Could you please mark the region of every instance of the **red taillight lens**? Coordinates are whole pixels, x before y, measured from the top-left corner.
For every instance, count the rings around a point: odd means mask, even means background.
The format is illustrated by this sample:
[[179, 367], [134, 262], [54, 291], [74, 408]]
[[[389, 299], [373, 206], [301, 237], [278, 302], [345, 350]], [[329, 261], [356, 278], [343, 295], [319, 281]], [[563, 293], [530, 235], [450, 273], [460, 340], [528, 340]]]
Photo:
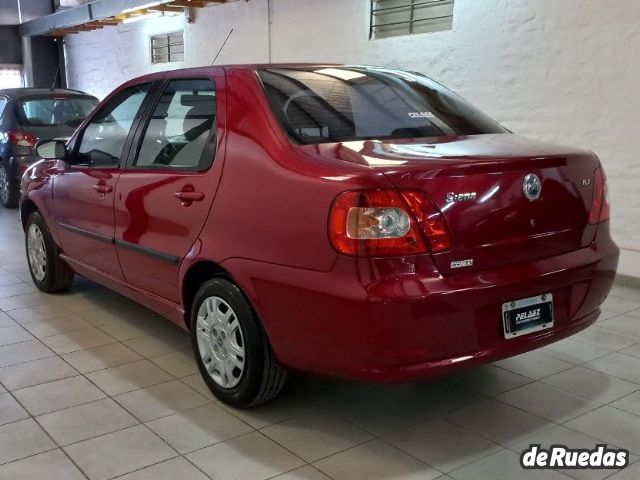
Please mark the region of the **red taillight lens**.
[[37, 138], [32, 134], [28, 132], [10, 131], [8, 135], [9, 142], [13, 145], [25, 147], [35, 147], [37, 142]]
[[608, 190], [606, 175], [603, 168], [599, 167], [594, 174], [593, 199], [589, 219], [589, 224], [596, 224], [610, 219], [610, 208]]
[[[348, 255], [375, 256], [402, 255], [424, 253], [428, 251], [436, 252], [448, 249], [450, 245], [449, 235], [440, 213], [426, 196], [420, 192], [389, 190], [375, 190], [371, 191], [356, 191], [346, 192], [338, 196], [333, 205], [330, 217], [329, 233], [332, 244], [337, 251]], [[429, 243], [425, 242], [425, 235]]]

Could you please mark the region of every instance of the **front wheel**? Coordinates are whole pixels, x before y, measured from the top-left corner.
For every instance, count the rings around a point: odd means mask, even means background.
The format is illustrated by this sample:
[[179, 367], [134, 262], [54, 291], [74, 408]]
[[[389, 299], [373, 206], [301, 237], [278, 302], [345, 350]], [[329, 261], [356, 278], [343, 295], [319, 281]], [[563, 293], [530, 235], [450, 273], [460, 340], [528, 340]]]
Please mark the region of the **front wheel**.
[[0, 164], [0, 204], [6, 208], [17, 208], [19, 198], [19, 189], [15, 181], [12, 181], [11, 177], [4, 164]]
[[44, 292], [51, 293], [67, 290], [73, 282], [74, 274], [73, 270], [59, 258], [59, 251], [42, 216], [37, 211], [29, 216], [26, 226], [25, 243], [30, 273], [33, 281], [37, 288]]
[[287, 371], [279, 365], [274, 355], [269, 342], [252, 308], [238, 287], [225, 279], [219, 278], [208, 281], [202, 285], [194, 300], [191, 313], [191, 336], [197, 364], [204, 379], [210, 389], [220, 400], [233, 406], [245, 408], [264, 403], [277, 395], [283, 387], [287, 377]]

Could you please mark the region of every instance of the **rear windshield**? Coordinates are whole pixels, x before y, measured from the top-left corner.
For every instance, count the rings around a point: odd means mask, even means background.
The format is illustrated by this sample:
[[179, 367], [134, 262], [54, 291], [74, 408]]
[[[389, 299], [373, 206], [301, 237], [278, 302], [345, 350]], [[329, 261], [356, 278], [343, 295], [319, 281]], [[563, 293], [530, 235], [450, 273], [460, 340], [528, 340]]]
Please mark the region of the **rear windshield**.
[[17, 103], [17, 111], [19, 123], [25, 126], [63, 126], [78, 127], [98, 103], [97, 99], [90, 97], [65, 97], [63, 98], [35, 98], [23, 100]]
[[397, 139], [459, 135], [467, 135], [508, 132], [504, 128], [457, 95], [435, 82], [419, 74], [366, 67], [342, 67], [338, 68], [310, 68], [262, 69], [258, 73], [273, 111], [286, 131], [295, 141], [305, 144], [372, 139]]

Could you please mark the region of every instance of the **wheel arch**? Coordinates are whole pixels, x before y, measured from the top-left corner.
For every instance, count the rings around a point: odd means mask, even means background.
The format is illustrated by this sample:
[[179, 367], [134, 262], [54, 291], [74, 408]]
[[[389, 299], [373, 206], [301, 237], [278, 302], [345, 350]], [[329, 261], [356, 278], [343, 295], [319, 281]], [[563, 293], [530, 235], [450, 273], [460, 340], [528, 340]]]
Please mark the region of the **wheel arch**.
[[21, 222], [24, 230], [26, 228], [26, 224], [28, 219], [31, 214], [39, 210], [37, 206], [34, 201], [27, 197], [22, 200], [20, 206], [20, 212]]
[[198, 290], [202, 284], [214, 278], [224, 278], [235, 283], [230, 275], [225, 269], [215, 262], [207, 260], [200, 260], [189, 267], [183, 277], [181, 291], [181, 297], [185, 313], [184, 318], [187, 329], [190, 330], [190, 312], [193, 301]]

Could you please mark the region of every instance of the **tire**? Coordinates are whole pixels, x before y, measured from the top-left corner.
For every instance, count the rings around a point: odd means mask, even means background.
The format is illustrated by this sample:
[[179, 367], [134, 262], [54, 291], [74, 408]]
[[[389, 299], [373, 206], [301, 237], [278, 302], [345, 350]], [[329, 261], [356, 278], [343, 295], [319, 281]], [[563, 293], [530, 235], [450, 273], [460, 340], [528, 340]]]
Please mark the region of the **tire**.
[[13, 181], [4, 163], [0, 163], [0, 204], [6, 208], [15, 208], [18, 206], [19, 196], [19, 188], [14, 179]]
[[236, 407], [247, 408], [264, 403], [276, 396], [286, 383], [287, 371], [277, 362], [268, 339], [251, 305], [237, 286], [224, 278], [216, 278], [203, 284], [195, 296], [191, 311], [191, 338], [197, 364], [204, 380], [214, 395], [223, 402]]
[[59, 258], [59, 251], [42, 216], [38, 212], [34, 212], [28, 218], [25, 231], [25, 247], [32, 280], [38, 289], [47, 293], [53, 293], [67, 290], [72, 284], [74, 277], [74, 272], [66, 263]]

